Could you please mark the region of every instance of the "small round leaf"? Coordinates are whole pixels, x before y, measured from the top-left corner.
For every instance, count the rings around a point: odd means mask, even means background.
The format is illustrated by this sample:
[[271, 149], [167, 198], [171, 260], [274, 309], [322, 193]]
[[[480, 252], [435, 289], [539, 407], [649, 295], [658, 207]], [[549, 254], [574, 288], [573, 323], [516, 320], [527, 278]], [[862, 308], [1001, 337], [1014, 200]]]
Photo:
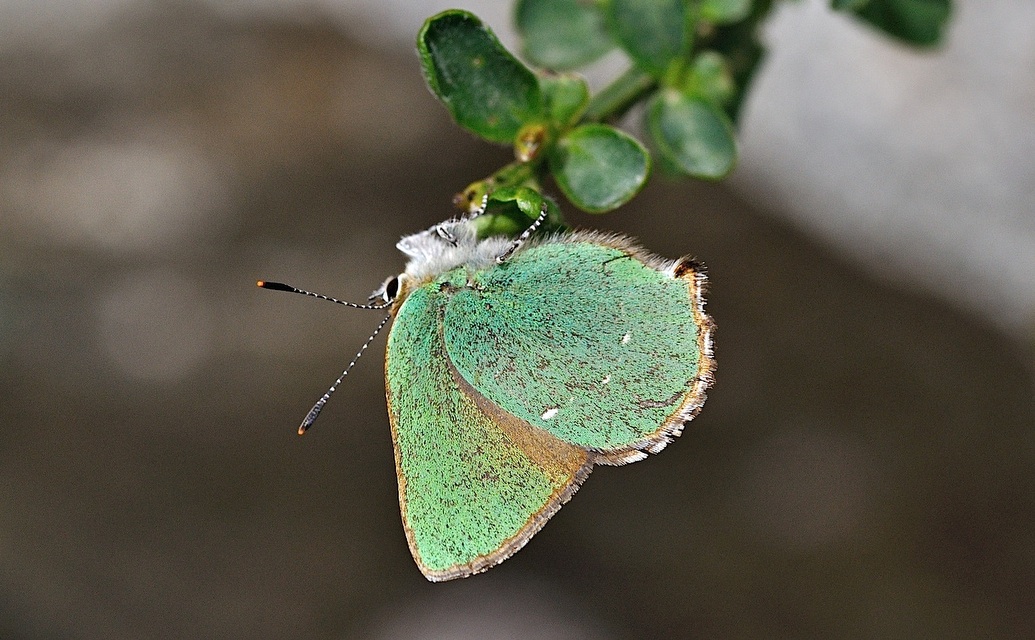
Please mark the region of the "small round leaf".
[[700, 96], [718, 104], [728, 104], [736, 97], [737, 89], [734, 79], [725, 58], [719, 53], [712, 51], [703, 51], [694, 58], [688, 74], [682, 88], [687, 94]]
[[721, 179], [731, 171], [736, 163], [737, 151], [732, 125], [722, 109], [710, 101], [671, 90], [662, 90], [656, 95], [648, 107], [647, 120], [648, 129], [660, 152], [666, 160], [685, 173], [695, 177], [714, 180]]
[[[720, 99], [731, 119], [736, 120], [743, 102], [748, 93], [749, 86], [761, 62], [764, 50], [758, 38], [757, 25], [749, 20], [726, 26], [721, 29], [721, 37], [709, 43], [710, 47], [720, 54], [736, 88], [728, 98]], [[698, 88], [685, 88], [686, 93], [697, 95], [710, 95], [710, 91], [703, 91]], [[701, 72], [695, 59], [693, 74]], [[702, 56], [708, 52], [702, 52]]]
[[548, 74], [540, 76], [540, 84], [547, 115], [551, 122], [560, 127], [565, 128], [574, 124], [584, 111], [589, 101], [589, 90], [585, 80], [576, 74]]
[[524, 40], [524, 53], [533, 64], [552, 70], [570, 70], [592, 62], [615, 46], [606, 29], [603, 15], [595, 3], [576, 0], [519, 0], [516, 7], [516, 25]]
[[503, 47], [494, 34], [473, 15], [464, 11], [450, 10], [429, 18], [418, 33], [417, 46], [427, 84], [461, 126], [490, 141], [511, 144], [522, 125], [542, 117], [542, 101], [538, 82], [534, 74]]
[[539, 216], [545, 203], [548, 207], [548, 216], [539, 228], [539, 233], [561, 231], [566, 228], [558, 206], [550, 198], [545, 198], [535, 189], [525, 186], [518, 187], [503, 187], [493, 192], [489, 197], [486, 210], [483, 214], [471, 219], [480, 238], [503, 235], [510, 237], [516, 237], [526, 230]]
[[611, 0], [607, 5], [607, 18], [612, 33], [639, 68], [660, 79], [673, 60], [690, 50], [693, 18], [686, 0]]
[[614, 209], [631, 199], [643, 186], [649, 173], [650, 161], [648, 153], [640, 143], [630, 136], [610, 126], [599, 124], [587, 124], [571, 130], [559, 140], [549, 156], [550, 168], [558, 185], [572, 203], [587, 212], [600, 213]]
[[941, 40], [952, 11], [951, 0], [871, 0], [853, 10], [863, 20], [902, 41], [917, 46], [932, 46], [938, 44]]

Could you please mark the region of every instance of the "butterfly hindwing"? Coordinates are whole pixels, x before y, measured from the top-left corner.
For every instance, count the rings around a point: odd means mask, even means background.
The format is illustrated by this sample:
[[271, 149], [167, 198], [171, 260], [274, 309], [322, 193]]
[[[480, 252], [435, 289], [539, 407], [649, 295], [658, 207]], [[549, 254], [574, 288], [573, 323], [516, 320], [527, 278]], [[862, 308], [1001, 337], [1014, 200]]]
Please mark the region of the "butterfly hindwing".
[[444, 320], [446, 348], [450, 359], [467, 382], [504, 411], [569, 443], [604, 454], [598, 462], [626, 462], [644, 457], [641, 451], [661, 449], [700, 405], [711, 373], [709, 321], [701, 309], [699, 275], [686, 265], [656, 259], [618, 239], [609, 236], [577, 235], [527, 248], [495, 268], [474, 273], [470, 285], [456, 290], [446, 308]]

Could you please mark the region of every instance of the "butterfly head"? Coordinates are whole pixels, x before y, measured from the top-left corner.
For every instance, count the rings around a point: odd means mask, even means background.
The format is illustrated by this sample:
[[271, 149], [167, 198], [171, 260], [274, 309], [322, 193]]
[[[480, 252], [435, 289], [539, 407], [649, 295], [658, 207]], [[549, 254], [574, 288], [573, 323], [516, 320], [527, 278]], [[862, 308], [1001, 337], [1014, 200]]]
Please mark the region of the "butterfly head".
[[371, 296], [370, 300], [385, 303], [400, 303], [414, 289], [448, 271], [463, 266], [473, 269], [488, 268], [495, 264], [496, 258], [504, 252], [511, 241], [504, 237], [496, 237], [479, 240], [476, 227], [468, 218], [439, 223], [425, 230], [402, 238], [395, 246], [409, 259], [403, 273], [388, 278]]

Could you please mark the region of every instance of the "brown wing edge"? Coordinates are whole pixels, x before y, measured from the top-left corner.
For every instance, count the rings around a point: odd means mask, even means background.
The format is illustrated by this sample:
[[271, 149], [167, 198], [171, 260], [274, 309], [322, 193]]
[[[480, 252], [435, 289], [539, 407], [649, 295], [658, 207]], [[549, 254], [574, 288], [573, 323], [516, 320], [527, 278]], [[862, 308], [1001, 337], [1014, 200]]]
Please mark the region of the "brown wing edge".
[[[514, 443], [541, 466], [553, 465], [555, 471], [568, 476], [546, 501], [541, 508], [527, 519], [524, 525], [494, 551], [477, 557], [469, 563], [456, 565], [443, 569], [432, 569], [426, 565], [420, 555], [413, 532], [408, 523], [406, 496], [406, 480], [402, 470], [401, 455], [397, 444], [393, 447], [395, 459], [402, 521], [409, 549], [422, 574], [431, 582], [440, 582], [467, 577], [483, 572], [504, 561], [521, 549], [576, 492], [591, 472], [597, 454], [566, 442], [498, 408], [463, 379], [450, 362], [450, 370], [459, 387], [473, 399], [480, 410], [500, 425]], [[387, 381], [387, 369], [386, 365], [386, 391], [393, 442], [398, 443], [396, 418]]]
[[705, 311], [704, 295], [707, 288], [707, 278], [704, 266], [693, 258], [688, 257], [672, 260], [659, 257], [642, 248], [626, 236], [590, 231], [581, 231], [555, 237], [551, 241], [574, 242], [588, 242], [614, 248], [627, 253], [652, 268], [687, 284], [688, 295], [693, 305], [693, 316], [695, 324], [699, 329], [697, 338], [700, 360], [696, 377], [688, 382], [688, 392], [678, 408], [670, 414], [657, 430], [646, 437], [630, 445], [614, 449], [593, 450], [595, 463], [610, 465], [622, 465], [645, 459], [650, 454], [658, 453], [679, 436], [687, 423], [701, 411], [707, 396], [707, 391], [713, 383], [716, 367], [713, 342], [715, 323]]

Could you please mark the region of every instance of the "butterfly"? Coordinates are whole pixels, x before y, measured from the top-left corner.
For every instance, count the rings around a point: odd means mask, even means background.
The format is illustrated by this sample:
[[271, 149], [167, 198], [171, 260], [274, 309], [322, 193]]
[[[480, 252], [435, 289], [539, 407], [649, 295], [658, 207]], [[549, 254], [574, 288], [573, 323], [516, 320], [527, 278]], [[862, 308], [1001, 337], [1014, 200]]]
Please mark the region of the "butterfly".
[[[391, 318], [385, 361], [386, 395], [393, 439], [402, 519], [408, 545], [420, 570], [430, 581], [444, 581], [480, 573], [514, 555], [571, 498], [596, 465], [624, 465], [661, 451], [701, 409], [715, 369], [712, 341], [714, 325], [704, 309], [705, 273], [693, 259], [666, 260], [652, 255], [621, 235], [579, 231], [531, 237], [544, 215], [518, 239], [495, 237], [480, 239], [471, 218], [447, 221], [402, 239], [396, 247], [409, 259], [403, 272], [385, 281], [366, 305], [346, 304], [390, 311], [360, 353]], [[307, 416], [299, 433], [311, 424], [355, 360]], [[339, 301], [282, 284], [259, 281], [259, 285]]]

